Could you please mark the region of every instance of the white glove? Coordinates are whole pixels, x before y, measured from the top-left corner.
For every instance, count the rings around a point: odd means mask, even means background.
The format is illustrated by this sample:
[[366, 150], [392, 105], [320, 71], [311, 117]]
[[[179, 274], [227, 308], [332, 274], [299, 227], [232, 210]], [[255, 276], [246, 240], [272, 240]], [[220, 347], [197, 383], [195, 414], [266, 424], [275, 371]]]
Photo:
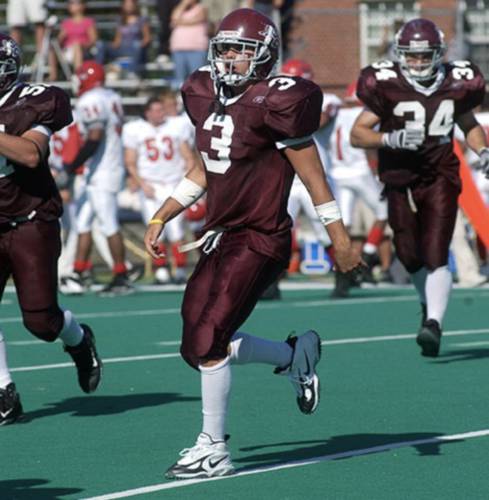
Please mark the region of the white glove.
[[480, 149], [479, 151], [479, 157], [478, 168], [482, 170], [485, 176], [485, 177], [489, 179], [489, 148], [487, 147]]
[[424, 140], [424, 130], [421, 128], [404, 128], [406, 129], [395, 130], [389, 133], [383, 133], [382, 140], [384, 146], [394, 149], [405, 149], [414, 151], [417, 150]]

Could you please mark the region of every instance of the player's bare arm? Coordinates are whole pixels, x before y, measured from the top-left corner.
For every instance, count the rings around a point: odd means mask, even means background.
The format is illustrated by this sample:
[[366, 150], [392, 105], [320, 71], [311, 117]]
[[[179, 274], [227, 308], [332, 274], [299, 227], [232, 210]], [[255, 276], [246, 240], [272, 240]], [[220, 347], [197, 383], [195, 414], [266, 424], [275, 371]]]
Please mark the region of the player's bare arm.
[[[312, 142], [292, 147], [286, 148], [284, 152], [307, 189], [315, 206], [321, 206], [330, 202], [334, 202], [334, 197], [324, 174], [323, 168], [315, 144]], [[342, 272], [347, 272], [352, 270], [362, 263], [360, 256], [352, 250], [351, 241], [340, 217], [339, 219], [333, 222], [327, 223], [325, 226], [334, 246], [337, 265]]]
[[194, 166], [175, 189], [174, 193], [168, 198], [154, 215], [147, 228], [144, 239], [145, 248], [153, 258], [160, 258], [161, 254], [157, 243], [166, 222], [174, 218], [186, 208], [200, 197], [205, 192], [207, 184], [205, 174], [204, 166], [201, 158], [199, 157]]
[[479, 154], [480, 150], [487, 147], [487, 141], [485, 133], [475, 117], [472, 111], [471, 111], [462, 115], [458, 118], [457, 123], [460, 128], [464, 133], [467, 145], [475, 152]]
[[425, 138], [425, 131], [423, 126], [412, 126], [394, 130], [387, 132], [378, 132], [373, 128], [380, 122], [380, 118], [376, 114], [369, 110], [364, 110], [357, 119], [354, 125], [350, 136], [353, 147], [360, 147], [368, 149], [373, 148], [387, 147], [391, 149], [416, 150], [421, 146]]
[[477, 121], [472, 111], [462, 115], [458, 118], [457, 123], [464, 133], [466, 139], [466, 143], [479, 157], [478, 168], [483, 171], [487, 178], [489, 178], [489, 150], [486, 136], [483, 129]]
[[124, 160], [127, 171], [130, 177], [135, 183], [137, 187], [141, 189], [144, 193], [146, 197], [150, 198], [154, 198], [154, 189], [149, 183], [144, 181], [140, 176], [138, 172], [137, 164], [138, 158], [138, 154], [136, 149], [126, 147], [124, 150]]
[[185, 162], [185, 171], [188, 172], [192, 170], [197, 162], [195, 150], [191, 147], [187, 141], [182, 141], [180, 148], [180, 152]]
[[382, 139], [383, 133], [375, 131], [374, 127], [380, 122], [380, 118], [376, 114], [369, 110], [365, 109], [357, 118], [352, 128], [350, 138], [352, 146], [360, 148], [379, 148], [383, 146]]
[[35, 168], [39, 166], [46, 157], [49, 145], [49, 136], [35, 130], [29, 130], [20, 137], [0, 132], [0, 154], [9, 160], [29, 168]]
[[80, 149], [76, 157], [69, 165], [65, 165], [65, 170], [69, 173], [74, 173], [76, 169], [83, 165], [86, 161], [94, 155], [97, 149], [104, 137], [105, 133], [103, 127], [97, 127], [89, 130], [87, 136], [86, 140]]

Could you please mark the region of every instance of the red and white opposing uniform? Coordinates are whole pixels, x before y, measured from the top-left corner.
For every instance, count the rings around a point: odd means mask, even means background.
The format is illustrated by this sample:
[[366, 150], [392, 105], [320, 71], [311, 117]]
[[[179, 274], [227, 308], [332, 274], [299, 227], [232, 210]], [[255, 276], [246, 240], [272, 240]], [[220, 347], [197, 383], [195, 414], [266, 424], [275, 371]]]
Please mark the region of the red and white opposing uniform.
[[120, 191], [125, 174], [121, 134], [123, 119], [123, 111], [121, 97], [112, 90], [101, 87], [96, 87], [82, 94], [76, 105], [76, 113], [81, 134], [86, 136], [90, 130], [103, 128], [104, 135], [94, 155], [87, 161], [86, 168], [84, 173], [87, 185], [86, 193], [81, 198], [77, 208], [78, 216], [77, 224], [79, 234], [90, 231], [95, 216], [99, 220], [102, 232], [109, 238], [119, 230], [116, 195]]
[[387, 220], [387, 210], [386, 203], [380, 200], [382, 188], [380, 183], [374, 176], [368, 163], [366, 152], [362, 149], [352, 147], [350, 140], [350, 132], [357, 117], [362, 111], [364, 107], [358, 106], [350, 108], [343, 108], [339, 110], [330, 139], [331, 159], [331, 168], [329, 173], [335, 187], [335, 195], [339, 205], [343, 220], [346, 226], [351, 226], [355, 201], [359, 199], [363, 200], [375, 214], [378, 220]]
[[[328, 245], [331, 243], [323, 225], [318, 218], [309, 193], [299, 177], [295, 175], [290, 194], [288, 205], [288, 211], [295, 224], [301, 211], [310, 222], [316, 237], [323, 245]], [[315, 132], [312, 137], [315, 143], [324, 168], [328, 178], [331, 165], [330, 138], [341, 101], [335, 94], [323, 93], [323, 100], [321, 112], [327, 114], [329, 120], [327, 124]]]
[[[192, 144], [193, 140], [193, 127], [187, 118], [182, 116], [167, 118], [164, 123], [158, 126], [154, 126], [144, 119], [139, 119], [125, 124], [123, 128], [123, 144], [125, 148], [137, 151], [137, 168], [139, 176], [154, 188], [154, 197], [147, 197], [141, 189], [142, 214], [144, 220], [147, 224], [152, 216], [173, 191], [175, 186], [180, 182], [186, 172], [186, 163], [181, 153], [182, 143]], [[183, 240], [183, 214], [168, 222], [165, 226], [165, 235], [170, 242]]]

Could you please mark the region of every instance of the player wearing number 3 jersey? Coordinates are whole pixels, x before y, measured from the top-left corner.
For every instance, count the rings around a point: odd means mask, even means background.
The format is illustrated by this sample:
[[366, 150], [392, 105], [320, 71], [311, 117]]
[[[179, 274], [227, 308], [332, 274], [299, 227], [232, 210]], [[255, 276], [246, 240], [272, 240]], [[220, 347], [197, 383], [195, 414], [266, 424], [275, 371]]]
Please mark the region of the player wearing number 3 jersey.
[[251, 313], [261, 293], [288, 266], [291, 220], [287, 212], [287, 200], [295, 171], [302, 178], [335, 246], [338, 265], [343, 271], [353, 270], [361, 261], [352, 253], [350, 242], [327, 182], [311, 135], [318, 128], [321, 109], [322, 92], [315, 84], [302, 78], [273, 77], [280, 42], [276, 28], [267, 17], [251, 9], [238, 9], [224, 18], [215, 37], [210, 41], [209, 58], [210, 66], [195, 72], [183, 85], [182, 91], [185, 107], [196, 128], [196, 145], [203, 162], [186, 175], [167, 202], [155, 213], [145, 236], [146, 247], [153, 256], [157, 256], [157, 240], [164, 224], [207, 191], [207, 216], [202, 255], [187, 285], [182, 308], [183, 324], [182, 357], [193, 367], [200, 371], [202, 384], [203, 428], [195, 446], [182, 452], [182, 456], [166, 473], [171, 478], [219, 476], [232, 473], [233, 469], [225, 441], [225, 424], [231, 379], [231, 364], [266, 363], [276, 367], [278, 372], [288, 375], [295, 390], [299, 409], [304, 413], [313, 413], [319, 401], [319, 381], [315, 368], [320, 356], [320, 338], [313, 330], [283, 342], [272, 342], [237, 331]]
[[483, 101], [485, 82], [480, 70], [468, 61], [442, 62], [445, 46], [442, 32], [430, 20], [417, 19], [407, 22], [396, 35], [396, 51], [399, 62], [381, 61], [363, 69], [359, 78], [357, 94], [367, 107], [357, 119], [350, 135], [353, 146], [368, 148], [379, 148], [379, 173], [381, 181], [385, 183], [389, 222], [392, 227], [397, 254], [411, 276], [419, 295], [423, 311], [423, 320], [417, 338], [424, 356], [438, 356], [442, 324], [451, 288], [451, 274], [447, 267], [449, 246], [452, 237], [457, 211], [457, 202], [461, 187], [458, 158], [454, 155], [452, 142], [454, 125], [458, 124], [465, 134], [468, 146], [480, 155], [482, 160], [489, 164], [489, 154], [484, 133], [471, 111]]

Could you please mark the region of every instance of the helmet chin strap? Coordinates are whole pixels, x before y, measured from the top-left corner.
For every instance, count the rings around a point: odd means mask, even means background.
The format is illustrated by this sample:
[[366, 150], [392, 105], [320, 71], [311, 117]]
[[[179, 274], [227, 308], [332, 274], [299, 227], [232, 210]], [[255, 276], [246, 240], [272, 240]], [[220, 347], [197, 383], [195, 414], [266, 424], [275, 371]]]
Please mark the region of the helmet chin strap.
[[224, 84], [220, 81], [219, 77], [215, 82], [216, 88], [216, 93], [214, 101], [212, 102], [209, 110], [211, 113], [215, 113], [217, 116], [221, 116], [225, 115], [225, 108], [224, 104], [220, 101], [221, 90], [223, 90], [224, 86]]

